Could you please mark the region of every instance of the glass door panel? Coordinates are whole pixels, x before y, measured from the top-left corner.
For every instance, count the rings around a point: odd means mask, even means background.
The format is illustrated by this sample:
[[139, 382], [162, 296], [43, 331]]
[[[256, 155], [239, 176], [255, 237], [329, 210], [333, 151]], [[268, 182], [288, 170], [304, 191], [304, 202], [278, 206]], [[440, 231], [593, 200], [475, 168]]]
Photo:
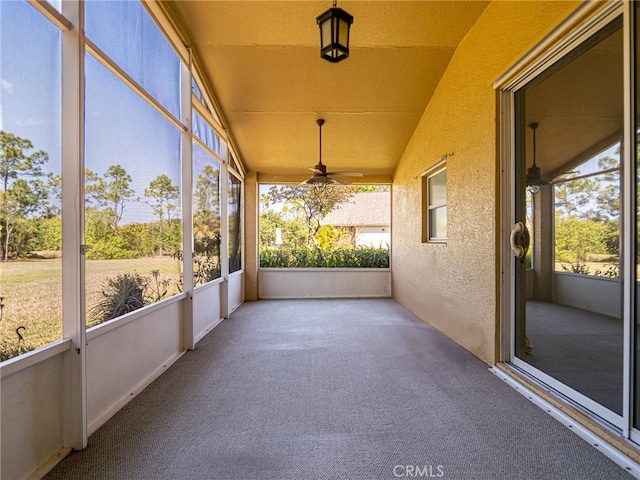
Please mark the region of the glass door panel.
[[531, 247], [515, 262], [516, 296], [514, 343], [516, 358], [542, 379], [580, 403], [593, 403], [621, 416], [623, 412], [623, 322], [620, 242], [622, 226], [620, 211], [622, 171], [622, 139], [624, 122], [623, 57], [622, 22], [619, 18], [517, 92], [515, 98], [516, 126], [516, 222], [522, 222], [522, 233], [514, 232], [511, 237], [516, 247]]
[[640, 221], [640, 202], [638, 198], [640, 190], [640, 164], [638, 160], [638, 153], [640, 149], [640, 138], [638, 130], [640, 123], [640, 12], [640, 3], [635, 3], [632, 9], [634, 32], [632, 33], [635, 55], [633, 68], [635, 81], [634, 90], [635, 105], [633, 109], [634, 121], [634, 127], [636, 134], [635, 139], [631, 142], [633, 163], [635, 167], [636, 196], [635, 203], [635, 230], [634, 234], [635, 240], [635, 261], [630, 263], [636, 264], [631, 273], [632, 283], [635, 288], [634, 295], [635, 303], [634, 307], [635, 313], [635, 344], [634, 386], [633, 425], [636, 429], [640, 429], [640, 314], [640, 309], [638, 305], [640, 290], [637, 283], [640, 245], [638, 222]]

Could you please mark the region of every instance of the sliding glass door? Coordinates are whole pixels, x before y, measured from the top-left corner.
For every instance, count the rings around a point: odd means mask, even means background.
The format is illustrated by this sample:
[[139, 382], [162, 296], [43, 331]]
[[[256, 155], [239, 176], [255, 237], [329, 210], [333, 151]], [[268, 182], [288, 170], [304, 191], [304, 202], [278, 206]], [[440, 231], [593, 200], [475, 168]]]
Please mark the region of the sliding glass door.
[[618, 428], [623, 429], [628, 388], [629, 356], [625, 349], [630, 325], [625, 304], [625, 268], [635, 256], [624, 239], [633, 234], [634, 225], [624, 219], [624, 180], [637, 177], [625, 162], [625, 51], [622, 14], [612, 14], [539, 69], [512, 90], [512, 142], [513, 148], [511, 184], [512, 215], [510, 229], [512, 296], [511, 363]]
[[638, 198], [640, 191], [640, 163], [638, 158], [640, 150], [640, 138], [639, 134], [640, 118], [640, 4], [635, 1], [629, 9], [631, 18], [630, 39], [632, 43], [630, 50], [630, 59], [633, 82], [630, 82], [633, 90], [629, 103], [630, 108], [627, 142], [630, 160], [630, 168], [633, 172], [628, 195], [634, 217], [633, 227], [635, 232], [630, 236], [634, 240], [629, 242], [629, 251], [631, 268], [628, 275], [629, 281], [633, 286], [631, 290], [632, 306], [629, 313], [633, 315], [634, 320], [631, 324], [631, 334], [635, 337], [629, 354], [630, 362], [633, 362], [631, 382], [633, 386], [632, 393], [632, 423], [633, 429], [631, 435], [633, 440], [640, 444], [640, 317], [640, 290], [638, 286], [638, 270], [640, 246], [640, 237], [638, 225], [640, 218], [640, 202]]

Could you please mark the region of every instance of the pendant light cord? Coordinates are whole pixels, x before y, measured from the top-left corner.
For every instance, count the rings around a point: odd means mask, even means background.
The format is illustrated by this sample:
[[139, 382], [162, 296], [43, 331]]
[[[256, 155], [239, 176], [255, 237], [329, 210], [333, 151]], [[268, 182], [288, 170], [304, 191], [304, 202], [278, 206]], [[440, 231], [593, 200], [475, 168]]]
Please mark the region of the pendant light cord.
[[539, 125], [537, 122], [535, 122], [528, 125], [532, 129], [533, 133], [533, 166], [537, 168], [536, 161], [536, 131]]
[[317, 123], [319, 127], [319, 165], [322, 165], [322, 127], [324, 123], [324, 119], [319, 119], [318, 118]]

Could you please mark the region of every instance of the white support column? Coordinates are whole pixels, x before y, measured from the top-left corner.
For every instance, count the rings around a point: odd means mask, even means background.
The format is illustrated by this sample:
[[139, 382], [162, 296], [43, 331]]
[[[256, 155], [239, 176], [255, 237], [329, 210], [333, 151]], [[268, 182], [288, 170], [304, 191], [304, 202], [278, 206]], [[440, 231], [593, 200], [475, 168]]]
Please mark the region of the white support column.
[[534, 277], [533, 299], [537, 300], [550, 301], [552, 297], [551, 292], [553, 269], [553, 259], [554, 255], [553, 248], [554, 243], [553, 236], [554, 203], [553, 198], [554, 192], [552, 184], [541, 186], [539, 193], [533, 196], [534, 227], [533, 238], [533, 261]]
[[242, 202], [244, 206], [243, 213], [243, 239], [244, 237], [243, 250], [244, 285], [243, 294], [245, 300], [257, 300], [258, 296], [259, 244], [259, 213], [260, 209], [259, 202], [259, 185], [256, 172], [250, 172], [245, 175], [243, 183], [243, 191]]
[[72, 349], [65, 358], [65, 398], [63, 415], [64, 421], [64, 445], [79, 450], [87, 446], [86, 352], [86, 336], [84, 286], [84, 256], [82, 252], [84, 236], [84, 41], [84, 16], [83, 3], [78, 1], [65, 1], [62, 6], [64, 16], [72, 23], [72, 28], [62, 33], [62, 273], [63, 337], [72, 339]]
[[181, 88], [182, 122], [188, 129], [182, 133], [182, 204], [183, 238], [183, 287], [188, 296], [183, 302], [182, 315], [182, 344], [183, 348], [191, 350], [195, 349], [195, 343], [193, 323], [193, 291], [194, 287], [193, 276], [193, 175], [192, 148], [192, 139], [191, 135], [192, 129], [191, 80], [191, 53], [189, 50], [189, 65], [181, 64]]
[[220, 198], [221, 230], [222, 235], [220, 247], [220, 253], [221, 275], [223, 280], [220, 290], [220, 308], [222, 318], [229, 318], [229, 295], [228, 291], [229, 273], [229, 235], [228, 204], [229, 172], [228, 167], [230, 156], [230, 150], [228, 147], [225, 156], [225, 163], [221, 165], [220, 186], [221, 193]]

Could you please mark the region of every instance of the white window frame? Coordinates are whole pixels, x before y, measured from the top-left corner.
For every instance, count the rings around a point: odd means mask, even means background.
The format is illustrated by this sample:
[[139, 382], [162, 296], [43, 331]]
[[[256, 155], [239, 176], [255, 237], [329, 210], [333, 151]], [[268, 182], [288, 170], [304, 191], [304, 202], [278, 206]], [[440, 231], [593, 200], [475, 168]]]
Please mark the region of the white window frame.
[[[446, 155], [434, 165], [426, 170], [422, 175], [422, 243], [446, 243], [449, 235], [441, 236], [431, 236], [432, 226], [431, 216], [433, 212], [444, 207], [446, 210], [447, 204], [447, 187], [445, 182], [445, 198], [444, 202], [433, 204], [430, 203], [430, 181], [436, 176], [444, 172], [446, 174], [447, 169], [446, 160]], [[448, 222], [448, 214], [447, 216], [447, 224]]]

